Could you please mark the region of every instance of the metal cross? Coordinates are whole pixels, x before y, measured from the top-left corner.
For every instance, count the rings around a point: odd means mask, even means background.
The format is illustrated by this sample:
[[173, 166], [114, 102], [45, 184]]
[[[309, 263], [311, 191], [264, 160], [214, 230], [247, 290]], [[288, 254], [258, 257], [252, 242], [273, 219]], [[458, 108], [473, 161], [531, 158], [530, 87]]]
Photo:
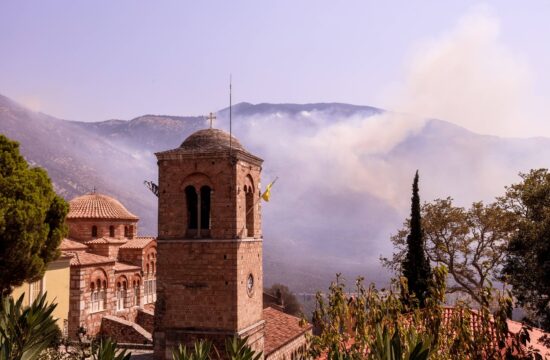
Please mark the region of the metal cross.
[[214, 115], [211, 111], [208, 117], [208, 118], [210, 122], [210, 128], [212, 128], [212, 124], [213, 120], [215, 120], [217, 118], [216, 115]]

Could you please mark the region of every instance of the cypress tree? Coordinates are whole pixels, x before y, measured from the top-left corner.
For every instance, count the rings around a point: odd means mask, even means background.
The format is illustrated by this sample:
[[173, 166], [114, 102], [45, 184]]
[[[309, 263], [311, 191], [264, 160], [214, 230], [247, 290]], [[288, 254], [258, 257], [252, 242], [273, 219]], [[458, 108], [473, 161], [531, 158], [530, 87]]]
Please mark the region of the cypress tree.
[[418, 183], [419, 179], [418, 171], [416, 171], [412, 188], [410, 227], [410, 232], [407, 237], [407, 250], [405, 258], [402, 264], [403, 277], [407, 278], [409, 293], [414, 294], [419, 301], [421, 307], [423, 307], [427, 296], [429, 280], [431, 276], [431, 271], [429, 262], [426, 256], [421, 220], [420, 200]]

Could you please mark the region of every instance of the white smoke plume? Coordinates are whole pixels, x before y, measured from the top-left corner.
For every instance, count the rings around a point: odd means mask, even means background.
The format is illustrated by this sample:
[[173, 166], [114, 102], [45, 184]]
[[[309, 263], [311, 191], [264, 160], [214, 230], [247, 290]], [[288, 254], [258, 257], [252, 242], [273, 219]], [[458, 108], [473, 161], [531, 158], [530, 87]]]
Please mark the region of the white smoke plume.
[[[341, 266], [359, 264], [368, 269], [378, 265], [378, 255], [391, 253], [390, 235], [398, 229], [409, 212], [411, 182], [416, 169], [420, 169], [422, 201], [428, 201], [440, 197], [453, 196], [462, 206], [478, 200], [490, 200], [504, 192], [504, 186], [518, 180], [517, 172], [545, 165], [543, 157], [524, 159], [517, 158], [517, 151], [494, 137], [479, 137], [464, 130], [445, 123], [429, 123], [424, 119], [435, 118], [447, 121], [478, 133], [521, 137], [526, 104], [530, 101], [530, 74], [527, 66], [499, 41], [499, 21], [484, 8], [474, 8], [470, 13], [460, 19], [455, 27], [439, 37], [420, 43], [407, 61], [403, 84], [388, 103], [393, 111], [380, 113], [338, 111], [338, 105], [298, 112], [291, 109], [275, 112], [243, 113], [235, 119], [235, 133], [245, 145], [266, 159], [263, 184], [278, 175], [281, 179], [273, 191], [273, 202], [264, 206], [266, 235], [273, 237], [284, 247], [291, 246], [297, 252], [332, 260]], [[448, 143], [439, 143], [441, 138]]]
[[406, 63], [406, 74], [397, 103], [393, 94], [387, 105], [393, 109], [426, 117], [444, 119], [478, 133], [514, 137], [539, 135], [534, 112], [536, 105], [533, 92], [533, 77], [526, 60], [504, 44], [500, 37], [500, 22], [487, 7], [473, 7], [471, 11], [461, 18], [453, 29], [445, 33], [423, 41], [416, 45], [410, 59]]

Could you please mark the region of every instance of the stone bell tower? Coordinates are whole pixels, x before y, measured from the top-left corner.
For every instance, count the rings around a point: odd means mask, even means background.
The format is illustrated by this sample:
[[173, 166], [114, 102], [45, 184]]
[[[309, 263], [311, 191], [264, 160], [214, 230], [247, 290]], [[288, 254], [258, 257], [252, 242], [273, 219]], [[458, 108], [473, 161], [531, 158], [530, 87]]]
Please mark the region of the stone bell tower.
[[254, 349], [262, 351], [264, 346], [264, 321], [262, 317], [263, 274], [262, 269], [262, 242], [259, 191], [262, 160], [246, 151], [240, 143], [223, 131], [216, 129], [204, 129], [196, 132], [187, 138], [179, 148], [157, 153], [159, 170], [158, 197], [157, 284], [157, 299], [155, 313], [154, 346], [156, 359], [171, 359], [171, 350], [180, 343], [190, 344], [199, 339], [210, 339], [223, 352], [225, 338], [234, 336], [249, 337], [249, 343]]

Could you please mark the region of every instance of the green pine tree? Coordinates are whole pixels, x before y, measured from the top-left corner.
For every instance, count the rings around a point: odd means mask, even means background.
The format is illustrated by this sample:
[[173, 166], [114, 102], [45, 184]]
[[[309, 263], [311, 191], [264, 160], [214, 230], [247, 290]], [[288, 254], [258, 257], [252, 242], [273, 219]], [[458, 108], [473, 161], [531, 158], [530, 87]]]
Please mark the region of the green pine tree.
[[413, 193], [411, 200], [410, 234], [407, 237], [407, 250], [405, 258], [402, 264], [402, 268], [403, 276], [407, 279], [409, 292], [415, 295], [422, 307], [427, 296], [429, 281], [431, 277], [431, 271], [429, 262], [426, 256], [425, 245], [422, 229], [419, 190], [418, 184], [419, 176], [417, 171], [415, 175], [412, 189]]
[[40, 278], [43, 274], [49, 262], [56, 259], [59, 255], [58, 247], [66, 233], [66, 227], [64, 222], [68, 209], [67, 203], [54, 192], [51, 181], [43, 169], [36, 167], [30, 167], [19, 151], [19, 144], [0, 134], [0, 294], [10, 293], [12, 287], [20, 285], [25, 281]]

